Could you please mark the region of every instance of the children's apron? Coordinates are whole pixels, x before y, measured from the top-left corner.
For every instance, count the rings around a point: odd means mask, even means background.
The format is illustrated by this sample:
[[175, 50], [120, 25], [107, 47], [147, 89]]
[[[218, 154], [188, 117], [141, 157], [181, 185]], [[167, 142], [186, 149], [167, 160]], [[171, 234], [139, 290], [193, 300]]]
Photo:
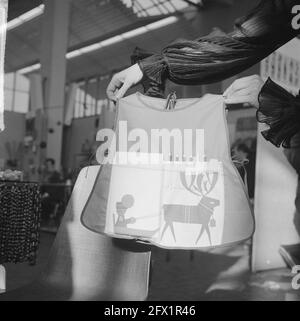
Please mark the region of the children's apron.
[[[111, 152], [115, 146], [117, 151], [109, 154], [111, 163], [102, 166], [91, 194], [82, 214], [82, 223], [88, 228], [96, 232], [119, 238], [134, 239], [161, 247], [173, 249], [192, 249], [211, 248], [228, 245], [248, 239], [252, 236], [254, 229], [254, 221], [243, 183], [238, 172], [231, 159], [223, 99], [220, 95], [206, 95], [199, 99], [178, 99], [173, 109], [166, 109], [166, 100], [147, 96], [137, 93], [120, 100], [118, 104], [115, 123], [115, 140], [110, 140]], [[103, 151], [99, 149], [98, 160]]]

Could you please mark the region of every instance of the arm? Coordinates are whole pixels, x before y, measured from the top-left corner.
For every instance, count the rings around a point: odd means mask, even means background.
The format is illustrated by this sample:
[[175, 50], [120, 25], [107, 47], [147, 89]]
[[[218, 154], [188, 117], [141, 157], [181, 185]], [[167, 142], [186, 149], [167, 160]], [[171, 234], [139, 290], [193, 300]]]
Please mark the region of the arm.
[[154, 55], [139, 61], [139, 65], [143, 73], [154, 82], [162, 83], [166, 77], [176, 83], [186, 85], [193, 85], [220, 81], [237, 74], [250, 67], [293, 38], [297, 35], [297, 31], [293, 29], [291, 25], [292, 17], [292, 7], [300, 2], [295, 0], [262, 0], [256, 8], [246, 16], [236, 21], [234, 30], [229, 35], [217, 30], [207, 36], [198, 39], [194, 41], [181, 41], [171, 44], [162, 50], [162, 54]]
[[[291, 145], [291, 140], [296, 134], [300, 134], [300, 95], [296, 96], [293, 95], [277, 84], [273, 82], [270, 78], [264, 83], [260, 77], [256, 75], [237, 79], [224, 93], [224, 102], [227, 104], [247, 104], [257, 108], [257, 120], [262, 123], [269, 125], [269, 129], [262, 131], [263, 137], [277, 147], [283, 146], [288, 149]], [[292, 145], [295, 145], [294, 139]]]
[[220, 31], [215, 31], [209, 35], [192, 41], [181, 41], [173, 43], [162, 50], [161, 54], [152, 55], [144, 59], [143, 55], [136, 55], [135, 59], [139, 63], [115, 75], [108, 87], [107, 94], [110, 99], [120, 98], [126, 93], [127, 89], [141, 81], [143, 77], [153, 86], [162, 87], [166, 78], [178, 84], [191, 85], [220, 81], [243, 71], [261, 60], [278, 48], [296, 36], [298, 32], [291, 27], [292, 16], [292, 7], [300, 2], [296, 0], [261, 0], [258, 6], [246, 16], [236, 21], [234, 30], [231, 34], [226, 34]]

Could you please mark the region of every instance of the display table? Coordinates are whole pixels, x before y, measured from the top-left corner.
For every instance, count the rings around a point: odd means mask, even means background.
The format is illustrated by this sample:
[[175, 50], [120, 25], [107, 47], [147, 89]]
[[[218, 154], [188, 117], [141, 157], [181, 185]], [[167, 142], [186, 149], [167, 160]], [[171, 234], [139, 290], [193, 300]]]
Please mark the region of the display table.
[[39, 243], [39, 230], [41, 206], [41, 197], [40, 188], [38, 183], [30, 182], [4, 181], [0, 181], [0, 264], [12, 262], [14, 263], [27, 262], [34, 264], [36, 260], [36, 255]]

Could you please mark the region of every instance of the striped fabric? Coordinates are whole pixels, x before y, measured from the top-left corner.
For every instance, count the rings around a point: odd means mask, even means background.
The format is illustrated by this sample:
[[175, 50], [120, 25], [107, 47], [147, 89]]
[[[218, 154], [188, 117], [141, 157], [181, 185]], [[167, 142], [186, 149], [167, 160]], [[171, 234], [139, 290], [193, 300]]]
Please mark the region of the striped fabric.
[[[147, 80], [145, 88], [148, 96], [163, 97], [165, 79], [169, 79], [176, 83], [186, 85], [197, 85], [218, 82], [235, 75], [245, 70], [258, 62], [299, 34], [300, 30], [294, 30], [291, 24], [293, 6], [299, 4], [299, 0], [261, 0], [259, 4], [248, 14], [235, 22], [234, 32], [227, 34], [217, 29], [207, 36], [199, 38], [193, 41], [183, 40], [172, 43], [162, 50], [160, 54], [151, 55], [137, 48], [132, 57], [134, 62], [138, 62]], [[256, 117], [258, 121], [268, 124], [271, 128], [262, 133], [265, 138], [277, 147], [282, 146], [289, 147], [291, 138], [300, 131], [300, 96], [294, 97], [284, 90], [269, 80], [265, 85], [260, 95], [260, 107]]]
[[268, 78], [263, 87], [259, 95], [259, 108], [257, 112], [257, 120], [262, 123], [268, 124], [270, 128], [261, 132], [261, 133], [265, 139], [277, 147], [283, 146], [285, 148], [294, 148], [300, 146], [299, 136], [300, 134], [300, 95], [294, 96], [286, 90]]
[[[299, 0], [263, 0], [247, 15], [239, 19], [235, 22], [235, 27], [233, 32], [227, 34], [217, 29], [207, 36], [199, 38], [193, 41], [186, 40], [182, 40], [172, 43], [162, 50], [161, 54], [152, 55], [144, 59], [145, 51], [141, 56], [139, 64], [145, 75], [153, 82], [161, 86], [166, 78], [176, 83], [186, 85], [194, 85], [205, 84], [220, 81], [237, 74], [257, 63], [278, 48], [296, 36], [300, 32], [293, 29], [291, 25], [292, 17], [292, 6], [299, 4]], [[138, 61], [138, 56], [135, 52], [135, 60]]]

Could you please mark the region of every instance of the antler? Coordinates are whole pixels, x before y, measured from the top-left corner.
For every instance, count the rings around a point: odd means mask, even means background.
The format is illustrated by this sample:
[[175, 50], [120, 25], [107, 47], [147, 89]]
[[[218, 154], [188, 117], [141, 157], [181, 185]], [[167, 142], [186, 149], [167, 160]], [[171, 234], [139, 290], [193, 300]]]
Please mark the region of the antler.
[[[189, 191], [194, 194], [199, 196], [204, 196], [210, 193], [214, 188], [217, 182], [218, 178], [218, 172], [209, 173], [207, 170], [206, 172], [202, 172], [197, 175], [192, 173], [190, 183], [188, 184], [185, 172], [180, 172], [180, 177], [182, 185]], [[212, 175], [212, 177], [209, 176]]]
[[[180, 177], [182, 185], [189, 191], [194, 194], [198, 196], [202, 196], [201, 191], [197, 189], [194, 185], [196, 178], [198, 178], [199, 175], [192, 174], [190, 184], [188, 184], [186, 176], [186, 172], [185, 171], [181, 171], [183, 172], [180, 172]], [[193, 186], [196, 190], [196, 191], [193, 190]]]
[[[211, 173], [207, 171], [206, 170], [205, 175], [206, 180], [204, 182], [203, 187], [205, 192], [202, 194], [206, 195], [210, 193], [214, 188], [217, 182], [218, 178], [218, 172], [213, 172]], [[198, 187], [201, 188], [201, 185]], [[211, 176], [212, 174], [212, 178]], [[203, 175], [204, 177], [204, 174]]]

